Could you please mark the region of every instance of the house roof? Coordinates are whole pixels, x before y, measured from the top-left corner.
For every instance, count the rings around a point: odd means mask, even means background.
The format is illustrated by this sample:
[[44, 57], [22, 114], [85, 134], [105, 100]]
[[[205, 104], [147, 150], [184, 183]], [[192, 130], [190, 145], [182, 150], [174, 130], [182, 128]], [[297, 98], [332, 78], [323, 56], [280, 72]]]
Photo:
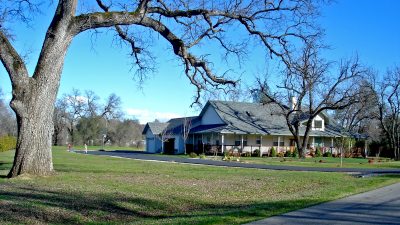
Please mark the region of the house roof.
[[169, 133], [174, 133], [174, 134], [178, 133], [182, 133], [184, 125], [185, 122], [189, 123], [189, 131], [192, 127], [192, 123], [193, 124], [197, 121], [198, 117], [199, 116], [194, 116], [190, 117], [174, 118], [167, 122], [168, 124], [166, 132]]
[[220, 118], [224, 121], [227, 126], [225, 129], [226, 133], [253, 134], [264, 134], [262, 135], [270, 134], [272, 130], [280, 131], [286, 129], [287, 129], [285, 117], [282, 114], [282, 110], [276, 104], [272, 104], [264, 105], [260, 103], [237, 102], [229, 101], [209, 101], [210, 105], [215, 109]]
[[142, 134], [145, 135], [147, 133], [148, 129], [150, 129], [154, 135], [158, 135], [163, 132], [163, 131], [168, 125], [168, 123], [154, 122], [150, 122], [148, 123], [147, 123], [143, 130]]
[[186, 121], [190, 121], [190, 123], [194, 123], [198, 117], [197, 116], [193, 116], [193, 117], [174, 118], [164, 123], [158, 122], [151, 122], [147, 123], [143, 130], [142, 134], [144, 135], [146, 134], [148, 129], [150, 129], [154, 135], [158, 135], [162, 133], [164, 131], [167, 133], [172, 133], [174, 134], [181, 133], [183, 129], [184, 122]]
[[[219, 117], [223, 120], [225, 124], [207, 125], [202, 125], [193, 129], [191, 133], [201, 133], [214, 132], [225, 133], [248, 134], [273, 135], [286, 135], [290, 136], [292, 135], [287, 125], [284, 113], [280, 107], [273, 103], [267, 104], [243, 102], [223, 101], [209, 101], [201, 112], [199, 117], [203, 116], [208, 106], [209, 107], [213, 107], [217, 113]], [[341, 129], [339, 129], [334, 125], [327, 124], [324, 131], [314, 130], [310, 131], [310, 136], [342, 136]], [[300, 132], [304, 133], [305, 128], [301, 128]], [[328, 117], [325, 113], [323, 117]]]
[[[287, 125], [284, 113], [280, 107], [273, 103], [268, 104], [244, 102], [222, 101], [208, 101], [199, 116], [178, 118], [171, 119], [166, 123], [153, 122], [147, 124], [143, 131], [144, 135], [149, 128], [156, 135], [161, 134], [165, 129], [165, 132], [173, 134], [181, 134], [183, 131], [183, 125], [185, 121], [189, 120], [191, 123], [190, 133], [224, 133], [247, 134], [270, 135], [275, 135], [292, 136], [292, 135]], [[345, 135], [340, 127], [330, 120], [327, 114], [323, 114], [327, 122], [324, 130], [311, 130], [309, 134], [311, 136], [338, 137]], [[203, 124], [197, 125], [209, 107], [213, 107], [223, 122], [223, 124]], [[305, 127], [300, 127], [300, 133], [304, 133]]]

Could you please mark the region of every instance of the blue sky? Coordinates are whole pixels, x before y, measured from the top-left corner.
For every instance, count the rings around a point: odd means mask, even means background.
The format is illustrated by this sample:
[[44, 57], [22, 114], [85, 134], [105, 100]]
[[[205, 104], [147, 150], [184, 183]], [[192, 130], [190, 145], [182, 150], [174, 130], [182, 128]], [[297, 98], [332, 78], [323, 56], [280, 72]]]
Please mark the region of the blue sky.
[[[128, 55], [128, 48], [121, 48], [114, 45], [112, 33], [105, 30], [100, 34], [94, 37], [92, 33], [84, 33], [75, 38], [67, 54], [59, 92], [59, 96], [65, 93], [71, 92], [72, 88], [83, 90], [91, 89], [103, 99], [113, 92], [122, 98], [123, 109], [128, 116], [138, 118], [142, 123], [154, 120], [156, 118], [164, 120], [171, 117], [192, 115], [199, 113], [194, 109], [190, 109], [195, 89], [190, 85], [188, 80], [184, 75], [179, 62], [164, 42], [157, 37], [151, 48], [157, 59], [157, 72], [149, 76], [140, 89], [136, 80], [135, 82]], [[400, 1], [386, 0], [375, 1], [371, 0], [338, 0], [322, 9], [322, 16], [319, 21], [326, 33], [325, 41], [332, 49], [325, 53], [325, 57], [335, 60], [357, 54], [362, 62], [376, 69], [382, 74], [389, 67], [400, 64]], [[52, 5], [47, 12], [37, 18], [32, 27], [28, 29], [24, 26], [13, 28], [16, 34], [22, 33], [23, 35], [17, 37], [14, 43], [19, 52], [30, 52], [28, 60], [28, 69], [32, 71], [38, 56], [45, 32], [53, 12]], [[264, 57], [262, 51], [255, 51], [241, 69], [241, 79], [245, 82], [243, 86], [252, 83], [254, 75], [266, 68], [273, 70], [274, 62], [260, 62]], [[11, 95], [11, 85], [5, 70], [1, 66], [0, 71], [0, 87], [9, 99]], [[215, 67], [219, 73], [225, 69], [215, 63]]]

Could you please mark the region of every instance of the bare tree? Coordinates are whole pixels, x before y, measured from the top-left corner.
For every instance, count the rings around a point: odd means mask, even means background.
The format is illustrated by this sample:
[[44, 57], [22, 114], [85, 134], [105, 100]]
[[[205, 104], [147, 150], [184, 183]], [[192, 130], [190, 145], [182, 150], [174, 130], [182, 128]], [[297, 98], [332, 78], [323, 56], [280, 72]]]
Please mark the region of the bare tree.
[[67, 112], [66, 108], [67, 108], [66, 102], [62, 99], [58, 99], [56, 102], [54, 111], [53, 116], [54, 131], [53, 136], [53, 145], [59, 145], [62, 139], [63, 140], [68, 141], [65, 139], [63, 139], [62, 135], [66, 132], [67, 132], [68, 121], [67, 119], [69, 118]]
[[[321, 113], [328, 110], [337, 110], [344, 109], [359, 101], [359, 92], [356, 91], [356, 81], [362, 77], [364, 71], [356, 59], [353, 61], [344, 61], [340, 62], [338, 74], [336, 76], [330, 73], [331, 62], [327, 62], [319, 57], [318, 52], [320, 48], [317, 44], [312, 43], [305, 46], [300, 57], [295, 60], [291, 61], [286, 70], [282, 83], [274, 87], [269, 83], [264, 81], [258, 80], [258, 89], [264, 96], [264, 103], [269, 104], [276, 104], [280, 109], [283, 116], [285, 117], [287, 125], [294, 138], [300, 157], [305, 157], [305, 150], [308, 144], [310, 132], [312, 128], [312, 123], [314, 118]], [[292, 99], [290, 98], [295, 98], [296, 100], [291, 107], [287, 105]]]
[[183, 118], [182, 129], [182, 134], [184, 146], [184, 154], [187, 154], [186, 143], [187, 140], [189, 136], [190, 131], [192, 127], [192, 119], [194, 118], [189, 117], [185, 117]]
[[374, 89], [374, 82], [365, 79], [360, 81], [360, 85], [353, 88], [358, 88], [357, 92], [359, 93], [358, 102], [349, 106], [344, 109], [340, 110], [336, 110], [334, 117], [337, 122], [347, 131], [353, 133], [364, 133], [368, 128], [371, 122], [377, 118], [378, 112], [378, 96]]
[[[287, 62], [287, 54], [293, 49], [293, 40], [307, 40], [308, 36], [314, 34], [313, 20], [317, 14], [317, 1], [305, 0], [242, 1], [244, 0], [196, 1], [191, 0], [173, 1], [163, 0], [113, 1], [109, 4], [99, 0], [95, 1], [102, 11], [93, 11], [77, 12], [78, 0], [58, 0], [54, 16], [46, 33], [34, 73], [30, 75], [23, 59], [10, 41], [12, 23], [18, 21], [29, 22], [34, 19], [33, 12], [40, 10], [41, 5], [32, 0], [16, 1], [1, 1], [0, 9], [3, 13], [0, 22], [0, 59], [10, 78], [13, 88], [13, 97], [11, 105], [16, 114], [18, 123], [18, 140], [13, 166], [8, 176], [13, 177], [25, 173], [40, 175], [49, 175], [53, 170], [51, 147], [51, 138], [53, 131], [53, 120], [52, 115], [67, 50], [75, 36], [86, 31], [101, 28], [112, 28], [121, 39], [131, 47], [133, 58], [140, 78], [154, 67], [146, 43], [147, 37], [141, 38], [142, 30], [149, 30], [170, 45], [172, 51], [182, 63], [186, 76], [197, 89], [195, 103], [199, 98], [201, 90], [218, 89], [234, 86], [236, 82], [232, 78], [215, 75], [206, 55], [199, 56], [192, 53], [208, 49], [196, 47], [211, 42], [217, 43], [226, 54], [236, 56], [240, 59], [245, 56], [245, 48], [248, 44], [249, 39], [253, 39], [262, 45], [270, 54]], [[236, 29], [249, 38], [238, 40], [232, 29]]]
[[74, 88], [70, 94], [64, 95], [63, 99], [65, 107], [65, 109], [67, 113], [65, 114], [67, 123], [67, 130], [70, 136], [70, 142], [75, 145], [75, 131], [76, 125], [79, 119], [85, 116], [87, 109], [86, 104], [87, 100], [82, 96], [80, 91]]
[[[81, 141], [87, 142], [92, 139], [97, 135], [99, 136], [105, 134], [106, 136], [104, 140], [106, 142], [111, 139], [110, 135], [113, 135], [109, 132], [110, 120], [114, 120], [117, 124], [121, 121], [117, 120], [122, 117], [122, 113], [120, 109], [121, 102], [119, 97], [115, 94], [111, 94], [103, 105], [99, 103], [100, 98], [91, 90], [84, 91], [84, 96], [78, 89], [73, 89], [71, 93], [63, 96], [63, 98], [57, 101], [54, 113], [54, 130], [53, 141], [58, 141], [59, 133], [60, 135], [65, 127], [70, 137], [70, 141], [73, 145], [77, 143], [77, 138]], [[77, 125], [79, 125], [78, 133], [76, 133]]]
[[85, 96], [84, 96], [86, 103], [86, 108], [87, 106], [86, 112], [86, 116], [92, 117], [97, 116], [99, 108], [99, 102], [98, 104], [99, 97], [91, 90], [86, 90], [85, 92]]
[[107, 120], [113, 119], [117, 119], [121, 117], [122, 116], [121, 107], [121, 101], [120, 97], [113, 93], [108, 97], [108, 98], [105, 104], [100, 113], [100, 116], [106, 119]]
[[393, 151], [394, 156], [395, 160], [400, 160], [400, 67], [397, 67], [392, 70], [388, 72], [380, 86], [378, 91], [379, 95], [379, 118], [381, 125], [383, 131], [389, 143], [390, 147]]

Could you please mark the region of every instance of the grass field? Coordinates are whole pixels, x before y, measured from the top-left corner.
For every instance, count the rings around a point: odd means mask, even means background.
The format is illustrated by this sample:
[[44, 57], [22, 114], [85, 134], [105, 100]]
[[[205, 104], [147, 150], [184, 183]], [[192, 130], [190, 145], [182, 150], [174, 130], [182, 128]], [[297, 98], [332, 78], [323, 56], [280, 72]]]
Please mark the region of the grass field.
[[[242, 157], [241, 161], [249, 163], [253, 163], [273, 165], [283, 165], [296, 166], [319, 167], [341, 167], [341, 158], [325, 157], [320, 157], [300, 159], [290, 157], [286, 158], [272, 157]], [[369, 163], [368, 159], [360, 158], [343, 158], [343, 163], [342, 167], [347, 168], [400, 168], [400, 161], [396, 161], [389, 159], [374, 159], [373, 163]]]
[[[103, 149], [107, 151], [115, 150], [119, 150], [136, 151], [144, 151], [144, 149], [143, 148], [129, 147], [110, 146], [105, 145], [107, 146], [88, 146], [88, 150], [98, 150]], [[54, 146], [53, 149], [60, 150], [66, 150], [69, 148], [66, 146]], [[72, 149], [75, 150], [84, 150], [84, 146], [83, 145], [81, 146], [73, 146]]]
[[56, 173], [49, 177], [32, 177], [24, 176], [13, 179], [6, 179], [5, 176], [11, 167], [13, 152], [0, 153], [0, 223], [13, 224], [40, 224], [45, 223], [58, 224], [62, 223], [79, 224], [238, 224], [256, 220], [364, 191], [400, 181], [400, 177], [390, 176], [363, 178], [356, 178], [345, 174], [335, 173], [303, 172], [273, 171], [250, 169], [228, 168], [149, 162], [100, 156], [86, 155], [67, 152], [65, 148], [58, 148], [53, 151]]
[[[324, 157], [306, 158], [302, 159], [291, 157], [239, 157], [239, 161], [245, 163], [249, 163], [271, 165], [299, 166], [310, 167], [329, 167], [333, 168], [341, 166], [341, 159], [332, 157]], [[363, 158], [343, 158], [342, 167], [345, 168], [400, 168], [400, 161], [395, 161], [391, 159], [387, 158], [371, 158], [367, 159]], [[206, 159], [217, 160], [221, 160], [224, 158], [221, 156], [206, 156]], [[170, 155], [170, 157], [190, 158], [190, 155]], [[230, 161], [237, 162], [238, 157], [233, 157]], [[373, 163], [369, 163], [368, 159], [373, 159]], [[154, 154], [156, 155], [163, 156], [162, 154]]]

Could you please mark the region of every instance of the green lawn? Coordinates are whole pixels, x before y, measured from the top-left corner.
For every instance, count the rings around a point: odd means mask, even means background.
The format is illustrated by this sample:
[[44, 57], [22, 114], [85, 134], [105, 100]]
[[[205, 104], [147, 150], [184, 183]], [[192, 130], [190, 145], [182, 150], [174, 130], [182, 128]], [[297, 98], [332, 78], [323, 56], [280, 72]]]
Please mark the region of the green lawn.
[[63, 148], [54, 150], [54, 165], [57, 172], [54, 176], [34, 178], [25, 176], [13, 179], [6, 179], [5, 176], [11, 166], [13, 151], [0, 153], [0, 223], [13, 224], [40, 224], [45, 223], [58, 224], [62, 223], [77, 224], [228, 224], [238, 224], [256, 220], [326, 201], [368, 190], [400, 181], [400, 177], [390, 176], [363, 178], [356, 178], [345, 174], [335, 173], [303, 172], [273, 171], [188, 165], [172, 163], [161, 163], [70, 153]]
[[[246, 163], [250, 163], [270, 165], [302, 166], [307, 167], [341, 167], [341, 158], [327, 157], [322, 157], [308, 158], [302, 159], [291, 157], [239, 157], [239, 162]], [[400, 161], [395, 161], [391, 159], [385, 158], [374, 158], [373, 164], [368, 162], [369, 159], [361, 158], [343, 158], [343, 162], [342, 167], [345, 168], [400, 168]], [[215, 160], [221, 160], [224, 158], [221, 156], [206, 156], [206, 159]], [[190, 155], [167, 155], [173, 157], [186, 158], [190, 158]], [[237, 162], [238, 157], [232, 157], [231, 161]], [[153, 154], [156, 156], [164, 156], [166, 155], [160, 154]]]
[[[98, 150], [103, 149], [107, 151], [118, 150], [139, 151], [144, 151], [144, 149], [143, 148], [129, 147], [110, 146], [88, 146], [88, 150]], [[68, 150], [68, 147], [66, 146], [54, 146], [53, 149], [60, 150]], [[79, 145], [77, 146], [73, 146], [72, 149], [75, 150], [84, 150], [84, 146], [83, 145]]]
[[[300, 159], [290, 157], [286, 158], [272, 157], [242, 157], [240, 161], [247, 163], [253, 163], [273, 165], [303, 166], [310, 167], [341, 167], [340, 158], [326, 157], [320, 157]], [[389, 159], [374, 159], [374, 163], [369, 163], [368, 159], [360, 158], [343, 158], [343, 162], [342, 167], [347, 168], [400, 168], [400, 161], [396, 161]]]

